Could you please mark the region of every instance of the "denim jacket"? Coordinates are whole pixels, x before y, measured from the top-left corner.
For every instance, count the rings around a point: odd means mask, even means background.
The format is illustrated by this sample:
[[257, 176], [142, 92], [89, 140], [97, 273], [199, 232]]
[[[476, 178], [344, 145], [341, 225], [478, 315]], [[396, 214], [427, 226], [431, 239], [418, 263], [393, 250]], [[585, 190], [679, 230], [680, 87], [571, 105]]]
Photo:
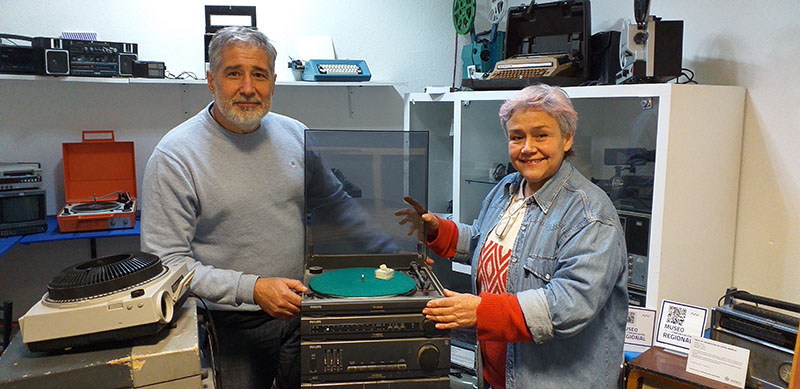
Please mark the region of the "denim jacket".
[[[626, 252], [623, 232], [615, 208], [606, 194], [577, 171], [568, 161], [564, 161], [558, 171], [530, 198], [522, 224], [513, 246], [506, 280], [507, 292], [516, 295], [534, 342], [510, 343], [507, 348], [506, 367], [506, 388], [612, 388], [616, 386], [623, 357], [624, 332], [628, 306]], [[487, 235], [498, 222], [512, 197], [519, 189], [522, 178], [517, 172], [502, 179], [484, 199], [478, 219], [474, 225], [458, 224], [458, 239], [455, 260], [471, 261], [473, 293], [476, 292], [476, 277], [480, 250]], [[483, 382], [480, 359], [478, 365], [479, 382]]]

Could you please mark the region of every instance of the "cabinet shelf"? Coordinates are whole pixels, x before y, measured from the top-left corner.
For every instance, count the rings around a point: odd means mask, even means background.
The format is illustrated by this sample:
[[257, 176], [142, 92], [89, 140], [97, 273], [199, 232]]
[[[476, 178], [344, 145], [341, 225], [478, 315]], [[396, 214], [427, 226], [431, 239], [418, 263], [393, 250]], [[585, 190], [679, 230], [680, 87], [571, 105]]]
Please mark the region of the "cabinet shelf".
[[[586, 177], [593, 180], [620, 204], [620, 215], [633, 209], [649, 220], [649, 237], [628, 238], [639, 244], [645, 264], [645, 294], [641, 299], [645, 307], [656, 308], [661, 300], [666, 299], [708, 307], [715, 307], [716, 299], [732, 282], [734, 245], [745, 92], [743, 87], [675, 84], [642, 84], [563, 88], [571, 98], [579, 117], [571, 162]], [[412, 93], [406, 96], [404, 120], [406, 130], [426, 130], [431, 132], [429, 208], [438, 208], [452, 200], [453, 220], [470, 223], [477, 217], [483, 199], [496, 182], [481, 178], [500, 161], [508, 160], [507, 143], [498, 119], [499, 106], [519, 92], [515, 90], [469, 91], [438, 94]], [[616, 156], [617, 150], [643, 150], [649, 153], [645, 162], [626, 160], [631, 155]], [[615, 190], [620, 179], [625, 179], [626, 191]], [[440, 279], [448, 279], [448, 274], [440, 274]]]
[[[167, 84], [190, 85], [207, 85], [206, 79], [168, 79], [148, 78], [126, 77], [92, 77], [70, 76], [52, 76], [30, 75], [0, 74], [0, 80], [36, 81], [69, 82], [109, 84]], [[395, 87], [396, 83], [388, 82], [317, 82], [295, 81], [282, 81], [278, 80], [275, 85], [281, 86], [304, 87]]]

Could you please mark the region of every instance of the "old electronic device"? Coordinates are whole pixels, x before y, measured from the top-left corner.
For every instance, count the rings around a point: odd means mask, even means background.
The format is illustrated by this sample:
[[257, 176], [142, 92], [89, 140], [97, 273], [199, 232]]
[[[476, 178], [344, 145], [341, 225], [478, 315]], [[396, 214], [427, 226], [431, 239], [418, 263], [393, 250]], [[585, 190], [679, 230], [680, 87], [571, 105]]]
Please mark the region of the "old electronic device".
[[620, 57], [620, 70], [616, 76], [616, 83], [665, 82], [678, 77], [681, 73], [682, 61], [683, 21], [665, 21], [653, 15], [649, 15], [649, 8], [650, 0], [634, 0], [635, 24], [626, 19], [621, 33], [619, 53]]
[[649, 248], [650, 226], [651, 218], [649, 213], [643, 213], [619, 210], [618, 215], [625, 235], [625, 239], [628, 256], [628, 282], [629, 304], [633, 306], [646, 307], [646, 296], [649, 258], [648, 254]]
[[23, 341], [31, 351], [51, 351], [115, 341], [121, 341], [158, 332], [174, 319], [175, 306], [180, 307], [188, 295], [187, 291], [194, 273], [183, 263], [165, 264], [155, 255], [139, 252], [115, 255], [94, 259], [66, 268], [51, 280], [43, 297], [19, 319]]
[[729, 288], [724, 297], [724, 304], [712, 310], [711, 339], [749, 349], [750, 354], [746, 386], [762, 388], [789, 388], [791, 373], [798, 328], [800, 324], [800, 305], [756, 295], [734, 288]]
[[469, 34], [471, 43], [462, 47], [461, 57], [462, 61], [462, 78], [467, 79], [485, 79], [494, 67], [497, 62], [505, 58], [504, 54], [505, 32], [498, 29], [501, 21], [507, 14], [506, 0], [489, 0], [487, 16], [492, 28], [485, 31], [476, 33], [474, 22], [477, 11], [477, 6], [474, 0], [454, 1], [453, 14], [453, 22], [458, 34]]
[[0, 44], [0, 73], [13, 74], [35, 74], [36, 70], [34, 63], [33, 50], [31, 46]]
[[302, 80], [307, 81], [339, 81], [343, 82], [360, 81], [369, 81], [371, 78], [371, 73], [365, 61], [361, 60], [327, 59], [329, 60], [317, 59], [312, 59], [305, 62]]
[[0, 162], [0, 191], [28, 189], [42, 189], [42, 173], [41, 164], [36, 162]]
[[164, 62], [156, 61], [134, 61], [132, 65], [132, 77], [153, 78], [165, 78], [166, 67]]
[[131, 228], [135, 226], [135, 213], [137, 208], [134, 142], [115, 142], [113, 131], [82, 131], [83, 140], [79, 143], [70, 142], [62, 144], [66, 203], [57, 216], [60, 232], [69, 232]]
[[[524, 59], [533, 65], [534, 58], [541, 57], [538, 67], [534, 66], [528, 67], [525, 72], [509, 72], [507, 68], [497, 69], [502, 61], [498, 62], [487, 80], [464, 80], [462, 85], [477, 90], [500, 89], [519, 89], [529, 85], [540, 83], [563, 86], [579, 85], [590, 78], [590, 43], [591, 25], [589, 0], [568, 0], [541, 4], [533, 1], [529, 4], [509, 8], [504, 50], [504, 60], [514, 59], [516, 65], [521, 66], [519, 59]], [[546, 67], [541, 64], [554, 59], [553, 70], [541, 72]]]
[[601, 85], [612, 85], [616, 84], [616, 76], [620, 69], [619, 53], [620, 43], [620, 31], [606, 31], [593, 34], [591, 38], [591, 74], [590, 79]]
[[132, 64], [137, 58], [139, 46], [135, 43], [112, 42], [42, 37], [35, 37], [32, 42], [35, 65], [37, 69], [37, 74], [48, 75], [95, 76], [105, 77], [132, 76]]
[[[473, 43], [464, 46], [461, 53], [462, 65], [462, 74], [464, 78], [475, 79], [482, 79], [494, 69], [496, 63], [504, 58], [504, 52], [505, 32], [500, 31], [496, 31], [494, 37], [486, 37], [480, 34], [476, 34], [472, 39]], [[484, 32], [485, 35], [491, 32]]]
[[204, 54], [205, 64], [209, 63], [208, 51], [210, 42], [216, 32], [223, 28], [231, 26], [240, 26], [256, 28], [256, 6], [219, 6], [205, 5], [205, 12]]
[[17, 235], [23, 235], [44, 232], [47, 230], [46, 210], [46, 191], [39, 189], [13, 189], [15, 190], [0, 191], [0, 238]]
[[46, 212], [46, 193], [43, 189], [41, 164], [33, 162], [0, 162], [0, 237], [38, 233], [47, 231]]
[[[302, 296], [301, 315], [301, 379], [303, 387], [358, 387], [449, 388], [450, 345], [449, 332], [435, 329], [435, 322], [427, 320], [421, 312], [429, 300], [444, 296], [442, 286], [435, 274], [425, 265], [426, 246], [407, 234], [407, 226], [400, 226], [394, 211], [409, 206], [403, 202], [403, 196], [411, 196], [424, 204], [427, 197], [428, 133], [412, 131], [341, 131], [307, 130], [306, 135], [306, 227], [304, 284], [310, 289]], [[309, 174], [329, 171], [328, 180], [346, 180], [359, 189], [359, 197], [348, 196], [336, 201], [314, 199], [313, 194], [320, 177]], [[375, 271], [393, 269], [392, 277], [375, 277]]]

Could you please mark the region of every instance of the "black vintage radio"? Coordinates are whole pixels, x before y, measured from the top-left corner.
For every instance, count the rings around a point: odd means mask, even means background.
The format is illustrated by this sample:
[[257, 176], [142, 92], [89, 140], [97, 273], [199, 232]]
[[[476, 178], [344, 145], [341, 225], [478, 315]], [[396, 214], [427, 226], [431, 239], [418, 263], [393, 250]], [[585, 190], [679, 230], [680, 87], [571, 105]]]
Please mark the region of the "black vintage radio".
[[762, 307], [764, 305], [781, 310], [800, 314], [800, 305], [755, 295], [731, 287], [725, 294], [725, 303], [712, 311], [711, 339], [745, 348], [751, 350], [746, 383], [747, 387], [768, 388], [787, 388], [790, 382], [795, 343], [797, 339], [798, 326], [800, 326], [800, 316]]
[[32, 40], [34, 55], [34, 62], [37, 74], [46, 75], [61, 75], [103, 77], [131, 76], [133, 72], [133, 62], [137, 59], [138, 51], [138, 45], [134, 43], [128, 43], [78, 40], [57, 38], [37, 37]]

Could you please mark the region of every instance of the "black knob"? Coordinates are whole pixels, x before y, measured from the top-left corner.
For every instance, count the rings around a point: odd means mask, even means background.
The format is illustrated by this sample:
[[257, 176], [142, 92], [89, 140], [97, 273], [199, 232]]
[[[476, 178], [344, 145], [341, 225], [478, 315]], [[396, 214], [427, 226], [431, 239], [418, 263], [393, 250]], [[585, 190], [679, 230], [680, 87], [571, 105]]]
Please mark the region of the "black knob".
[[310, 266], [309, 268], [309, 272], [312, 274], [320, 274], [323, 272], [324, 268], [321, 266]]
[[442, 331], [439, 330], [435, 328], [436, 322], [431, 320], [425, 319], [423, 319], [421, 325], [423, 332], [425, 336], [430, 337], [439, 335]]
[[425, 370], [432, 370], [438, 367], [439, 363], [440, 351], [435, 345], [429, 343], [424, 345], [419, 349], [418, 354], [418, 359], [420, 366]]

